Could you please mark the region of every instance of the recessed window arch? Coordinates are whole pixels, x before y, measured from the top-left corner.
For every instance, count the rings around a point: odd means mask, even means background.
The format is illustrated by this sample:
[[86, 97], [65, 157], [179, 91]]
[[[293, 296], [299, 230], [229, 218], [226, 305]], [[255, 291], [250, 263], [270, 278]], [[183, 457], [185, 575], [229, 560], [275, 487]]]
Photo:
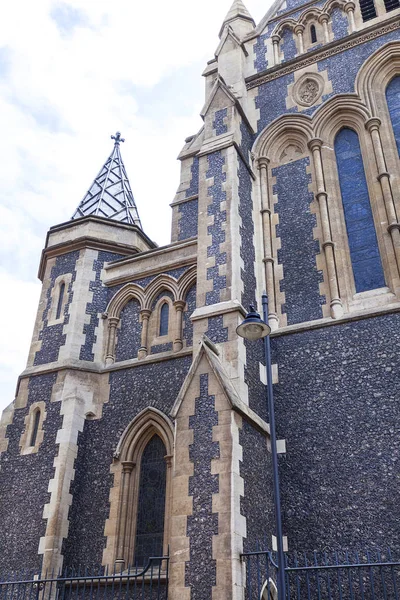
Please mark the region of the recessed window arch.
[[[109, 537], [102, 561], [112, 566], [116, 564], [125, 570], [130, 565], [145, 566], [150, 556], [162, 557], [168, 551], [171, 504], [171, 470], [174, 439], [172, 423], [160, 410], [149, 407], [140, 413], [128, 426], [124, 432], [114, 454], [115, 460], [113, 465], [114, 479], [114, 488], [111, 493]], [[110, 518], [113, 514], [118, 515], [118, 519]]]
[[37, 441], [37, 437], [39, 429], [40, 422], [41, 416], [41, 412], [39, 408], [36, 408], [32, 415], [32, 424], [31, 431], [29, 447], [35, 447]]
[[61, 282], [59, 286], [58, 297], [56, 315], [56, 320], [60, 319], [62, 315], [62, 310], [64, 302], [65, 288], [65, 282]]
[[385, 286], [385, 281], [374, 222], [358, 134], [350, 128], [343, 128], [337, 133], [334, 145], [346, 226], [351, 260], [353, 271], [356, 293], [380, 288]]
[[394, 135], [396, 142], [399, 158], [400, 156], [400, 75], [393, 78], [386, 88], [386, 95], [387, 103], [392, 125]]
[[166, 301], [161, 305], [160, 312], [159, 337], [160, 336], [164, 336], [168, 335], [169, 329], [169, 305]]
[[311, 24], [310, 29], [310, 36], [311, 42], [312, 44], [317, 42], [317, 33], [316, 28], [314, 24]]

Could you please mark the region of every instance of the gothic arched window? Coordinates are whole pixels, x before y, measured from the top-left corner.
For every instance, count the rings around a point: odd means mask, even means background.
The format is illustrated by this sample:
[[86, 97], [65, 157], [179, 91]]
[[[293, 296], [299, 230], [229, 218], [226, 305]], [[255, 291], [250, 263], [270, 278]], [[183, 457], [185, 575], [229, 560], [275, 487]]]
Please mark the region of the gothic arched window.
[[394, 135], [396, 141], [398, 153], [400, 157], [400, 76], [396, 76], [388, 85], [386, 91], [386, 98], [392, 124]]
[[163, 336], [168, 335], [169, 325], [169, 307], [168, 303], [165, 302], [161, 307], [160, 314], [160, 319], [159, 336]]
[[335, 141], [335, 151], [347, 233], [356, 291], [357, 293], [379, 288], [385, 286], [385, 282], [373, 217], [359, 140], [357, 133], [351, 129], [343, 128], [337, 135]]
[[310, 27], [310, 31], [311, 43], [316, 43], [317, 41], [317, 35], [316, 28], [314, 24], [313, 23]]
[[33, 423], [31, 436], [30, 441], [30, 447], [34, 447], [36, 445], [38, 430], [39, 430], [40, 418], [41, 416], [40, 409], [36, 409], [33, 415]]
[[65, 284], [64, 282], [60, 284], [59, 290], [58, 301], [56, 315], [56, 319], [58, 319], [61, 317], [61, 313], [63, 305], [64, 296], [65, 292]]
[[376, 17], [377, 15], [374, 0], [360, 0], [360, 6], [362, 18], [364, 22], [372, 19]]
[[154, 435], [148, 443], [143, 452], [140, 469], [135, 549], [134, 564], [144, 566], [150, 557], [161, 557], [163, 553], [164, 529], [166, 494], [166, 449], [164, 443], [158, 435]]

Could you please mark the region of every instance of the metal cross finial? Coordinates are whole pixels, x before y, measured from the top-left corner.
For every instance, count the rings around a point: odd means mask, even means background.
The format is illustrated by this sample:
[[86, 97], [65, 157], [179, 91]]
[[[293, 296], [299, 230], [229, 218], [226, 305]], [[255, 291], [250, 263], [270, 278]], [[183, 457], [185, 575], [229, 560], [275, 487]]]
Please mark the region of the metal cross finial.
[[121, 134], [120, 132], [116, 132], [115, 136], [113, 135], [112, 134], [111, 139], [115, 140], [115, 145], [119, 145], [120, 142], [124, 142], [126, 140], [122, 138], [121, 139]]

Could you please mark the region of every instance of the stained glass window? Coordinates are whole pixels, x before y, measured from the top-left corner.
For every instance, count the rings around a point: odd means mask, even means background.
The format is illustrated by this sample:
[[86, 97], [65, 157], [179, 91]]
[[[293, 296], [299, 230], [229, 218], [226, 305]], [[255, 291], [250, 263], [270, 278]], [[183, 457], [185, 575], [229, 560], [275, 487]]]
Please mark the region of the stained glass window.
[[63, 301], [65, 290], [65, 283], [63, 283], [60, 285], [59, 292], [58, 302], [57, 306], [56, 319], [59, 319], [61, 315], [62, 305], [63, 307]]
[[169, 324], [169, 306], [166, 302], [162, 305], [160, 313], [160, 329], [159, 334], [160, 336], [164, 336], [168, 334]]
[[141, 566], [146, 565], [149, 557], [161, 557], [163, 553], [164, 524], [166, 492], [166, 448], [159, 436], [154, 435], [148, 443], [142, 455], [139, 484], [138, 505], [134, 564]]
[[37, 409], [34, 414], [33, 417], [34, 421], [33, 422], [33, 426], [30, 443], [30, 446], [33, 447], [35, 446], [39, 427], [40, 417], [40, 411], [41, 410]]
[[373, 217], [359, 140], [357, 133], [351, 129], [343, 128], [335, 138], [335, 150], [343, 205], [356, 292], [362, 292], [386, 286], [385, 282]]

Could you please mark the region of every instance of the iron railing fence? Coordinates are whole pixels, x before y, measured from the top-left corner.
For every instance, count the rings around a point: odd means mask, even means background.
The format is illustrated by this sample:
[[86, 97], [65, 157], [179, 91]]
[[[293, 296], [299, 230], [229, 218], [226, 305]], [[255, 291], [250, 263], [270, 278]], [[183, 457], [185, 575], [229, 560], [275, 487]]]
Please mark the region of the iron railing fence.
[[159, 557], [157, 558], [150, 558], [146, 567], [129, 567], [124, 570], [112, 570], [102, 567], [91, 569], [84, 568], [72, 569], [67, 569], [60, 575], [46, 573], [44, 577], [25, 573], [16, 574], [12, 577], [0, 578], [0, 600], [168, 600], [169, 557]]
[[[285, 574], [286, 590], [286, 600], [400, 600], [400, 560], [393, 558], [390, 549], [385, 552], [375, 551], [332, 553], [318, 553], [286, 556]], [[257, 551], [243, 554], [242, 559], [246, 566], [246, 600], [276, 600], [277, 596], [276, 586], [278, 569], [275, 553], [268, 551]]]

